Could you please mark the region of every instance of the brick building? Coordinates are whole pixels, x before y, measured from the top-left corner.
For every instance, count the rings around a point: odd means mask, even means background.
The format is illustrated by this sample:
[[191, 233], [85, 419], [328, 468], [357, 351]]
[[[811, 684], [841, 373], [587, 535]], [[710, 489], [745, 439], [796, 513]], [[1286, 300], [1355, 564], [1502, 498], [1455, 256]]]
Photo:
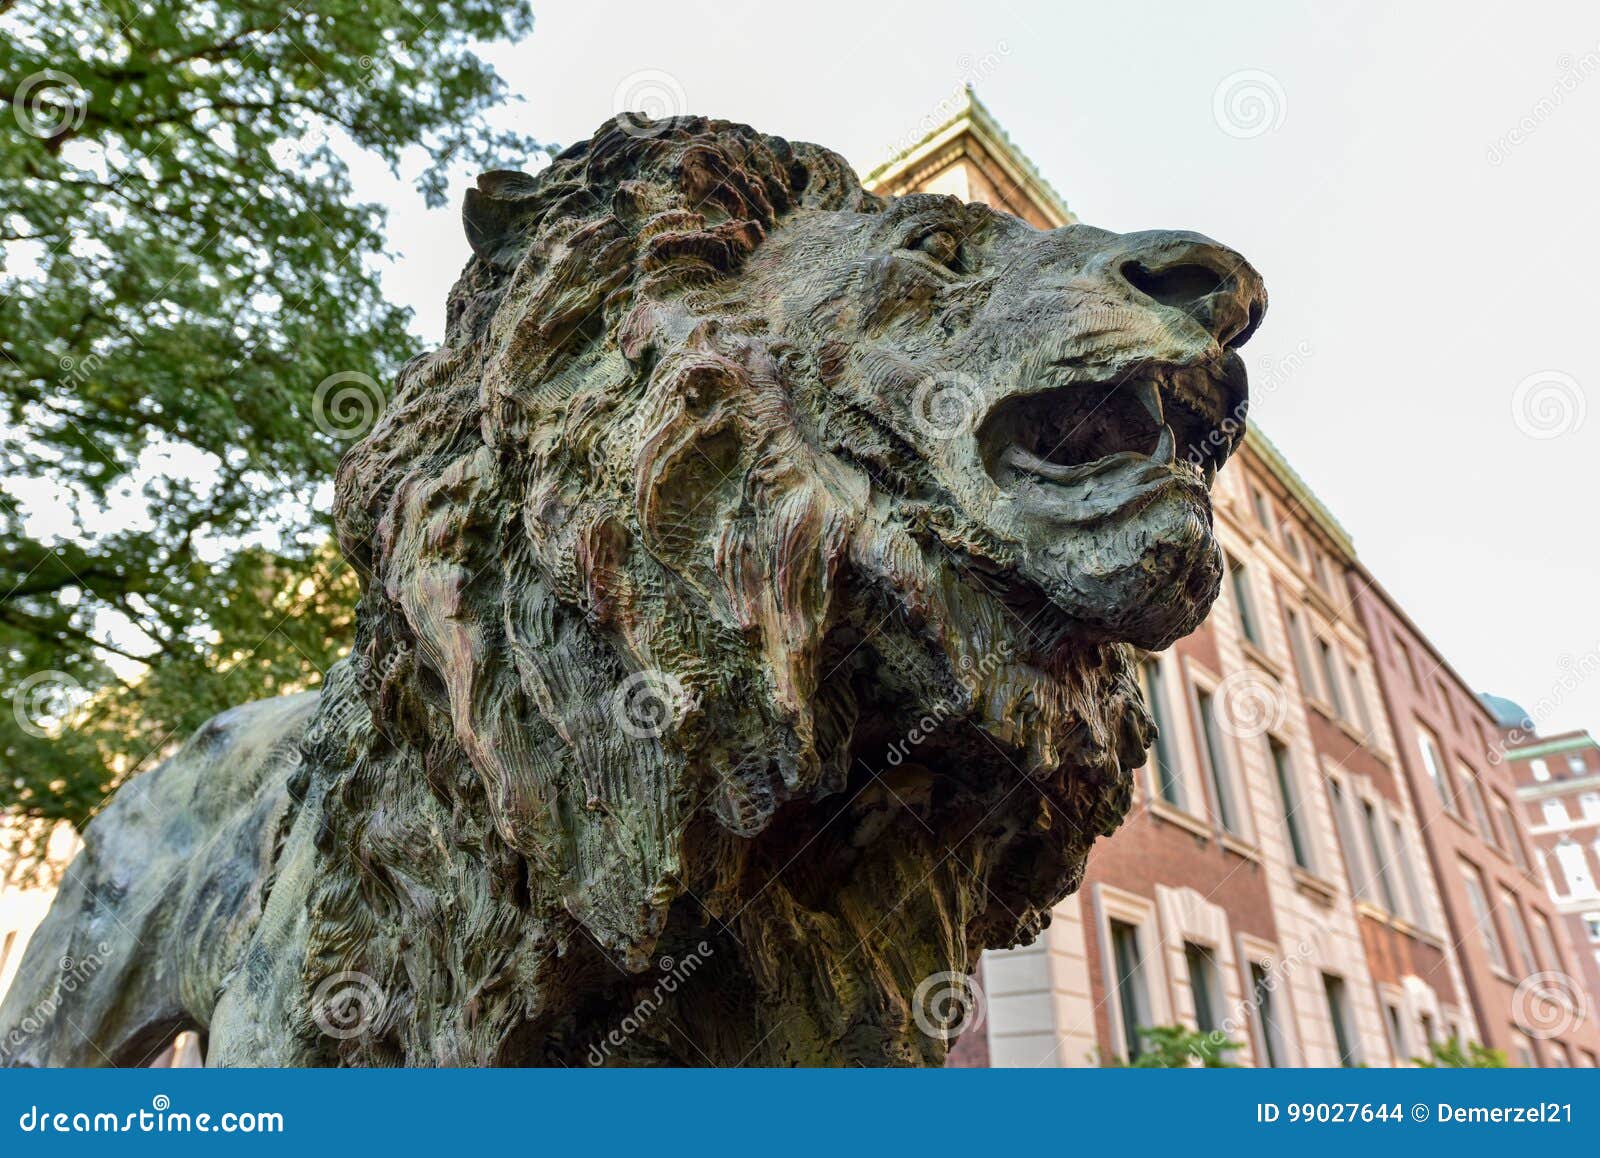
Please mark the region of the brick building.
[[[1499, 732], [1487, 711], [1365, 572], [1344, 530], [1265, 437], [1254, 428], [1215, 485], [1217, 532], [1229, 565], [1223, 592], [1204, 626], [1161, 654], [1144, 657], [1145, 689], [1162, 734], [1137, 778], [1135, 807], [1119, 833], [1096, 844], [1082, 890], [1056, 907], [1051, 925], [1032, 946], [986, 955], [981, 969], [986, 1025], [961, 1040], [951, 1064], [1077, 1066], [1127, 1058], [1143, 1049], [1145, 1028], [1176, 1024], [1225, 1034], [1240, 1047], [1231, 1060], [1248, 1065], [1396, 1065], [1452, 1035], [1507, 1050], [1513, 1064], [1594, 1064], [1595, 1026], [1529, 1016], [1520, 978], [1574, 962], [1570, 939], [1553, 921], [1515, 818], [1514, 785], [1488, 758]], [[941, 192], [1002, 207], [1043, 229], [1073, 222], [1071, 212], [969, 91], [951, 119], [865, 179], [884, 193]], [[1438, 766], [1459, 786], [1441, 798], [1429, 769]], [[1419, 689], [1396, 667], [1408, 655]]]
[[1550, 900], [1574, 948], [1575, 971], [1593, 1001], [1600, 1001], [1600, 745], [1585, 731], [1575, 731], [1523, 743], [1504, 754], [1517, 786], [1517, 799]]

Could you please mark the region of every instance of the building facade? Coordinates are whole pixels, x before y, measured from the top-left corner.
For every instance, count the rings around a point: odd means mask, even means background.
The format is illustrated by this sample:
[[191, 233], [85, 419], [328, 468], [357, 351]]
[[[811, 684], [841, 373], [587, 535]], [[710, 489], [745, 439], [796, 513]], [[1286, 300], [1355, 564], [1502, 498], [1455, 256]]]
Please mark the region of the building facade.
[[[1147, 1049], [1151, 1030], [1172, 1025], [1227, 1038], [1235, 1065], [1405, 1065], [1452, 1037], [1505, 1050], [1513, 1065], [1594, 1064], [1592, 1020], [1533, 1016], [1523, 979], [1573, 964], [1570, 936], [1554, 923], [1517, 820], [1510, 774], [1489, 762], [1498, 731], [1488, 713], [1371, 581], [1344, 530], [1266, 438], [1253, 428], [1215, 487], [1216, 532], [1227, 558], [1225, 588], [1203, 627], [1162, 653], [1142, 656], [1145, 692], [1161, 733], [1136, 781], [1134, 809], [1118, 833], [1095, 844], [1082, 889], [1056, 907], [1051, 924], [1031, 946], [986, 954], [979, 972], [985, 1023], [952, 1051], [952, 1065], [1063, 1066], [1125, 1063]], [[1072, 223], [1072, 213], [969, 92], [951, 120], [865, 179], [881, 193], [936, 192], [988, 202], [1045, 229]], [[1426, 743], [1460, 783], [1444, 804], [1425, 762]], [[1411, 694], [1393, 657], [1414, 654], [1428, 691]]]
[[1506, 751], [1505, 758], [1517, 785], [1517, 799], [1550, 900], [1574, 948], [1575, 971], [1591, 1000], [1600, 1000], [1600, 745], [1585, 731], [1576, 731], [1527, 742]]

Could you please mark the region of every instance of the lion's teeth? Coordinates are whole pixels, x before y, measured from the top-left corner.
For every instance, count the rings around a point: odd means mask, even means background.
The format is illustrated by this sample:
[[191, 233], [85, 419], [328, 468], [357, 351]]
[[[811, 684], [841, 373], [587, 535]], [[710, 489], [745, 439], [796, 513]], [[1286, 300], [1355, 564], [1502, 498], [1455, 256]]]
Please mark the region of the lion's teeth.
[[1152, 455], [1152, 462], [1159, 465], [1169, 465], [1174, 461], [1175, 441], [1170, 425], [1163, 425], [1157, 445]]

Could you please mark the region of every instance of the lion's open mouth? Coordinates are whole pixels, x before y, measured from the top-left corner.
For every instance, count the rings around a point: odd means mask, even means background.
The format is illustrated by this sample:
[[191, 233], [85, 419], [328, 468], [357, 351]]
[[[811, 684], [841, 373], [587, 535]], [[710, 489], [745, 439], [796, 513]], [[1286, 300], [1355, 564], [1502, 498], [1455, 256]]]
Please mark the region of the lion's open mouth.
[[1036, 512], [1075, 521], [1110, 515], [1169, 484], [1185, 482], [1208, 490], [1219, 464], [1229, 455], [1242, 427], [1242, 401], [1234, 422], [1229, 424], [1230, 373], [1217, 376], [1199, 367], [1146, 367], [1111, 382], [1070, 384], [1013, 396], [998, 403], [984, 419], [978, 435], [985, 466], [998, 484]]

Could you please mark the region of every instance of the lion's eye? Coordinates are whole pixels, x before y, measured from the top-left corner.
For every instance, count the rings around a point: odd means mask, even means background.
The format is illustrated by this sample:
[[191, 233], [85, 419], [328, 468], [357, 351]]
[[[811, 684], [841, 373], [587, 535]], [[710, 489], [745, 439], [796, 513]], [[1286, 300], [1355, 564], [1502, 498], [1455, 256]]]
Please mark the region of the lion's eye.
[[922, 253], [942, 265], [953, 268], [957, 261], [960, 250], [960, 242], [958, 237], [953, 231], [946, 229], [935, 229], [917, 236], [907, 247]]

